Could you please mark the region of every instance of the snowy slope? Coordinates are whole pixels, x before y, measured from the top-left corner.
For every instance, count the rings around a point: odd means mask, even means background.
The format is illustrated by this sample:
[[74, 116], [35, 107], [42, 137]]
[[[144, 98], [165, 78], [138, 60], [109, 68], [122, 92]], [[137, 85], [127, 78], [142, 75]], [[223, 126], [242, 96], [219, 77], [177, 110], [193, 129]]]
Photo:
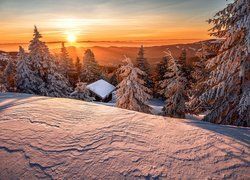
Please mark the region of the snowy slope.
[[148, 179], [153, 178], [157, 179], [174, 178], [207, 179], [215, 178], [250, 179], [250, 152], [249, 148], [250, 138], [250, 129], [216, 125], [205, 122], [188, 120], [180, 120], [151, 115], [70, 99], [41, 97], [21, 94], [1, 93], [0, 98], [0, 179], [35, 179], [39, 178], [52, 179], [97, 179]]

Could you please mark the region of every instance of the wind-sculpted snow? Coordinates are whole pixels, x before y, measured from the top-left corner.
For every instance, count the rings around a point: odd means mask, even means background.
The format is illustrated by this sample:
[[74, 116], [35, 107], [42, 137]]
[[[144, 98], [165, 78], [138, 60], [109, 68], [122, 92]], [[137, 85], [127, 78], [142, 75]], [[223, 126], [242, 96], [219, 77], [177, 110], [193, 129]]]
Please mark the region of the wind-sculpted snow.
[[174, 119], [140, 113], [71, 99], [51, 98], [21, 94], [1, 93], [0, 98], [0, 179], [128, 179], [169, 179], [173, 178], [208, 179], [219, 179], [223, 178], [238, 179], [250, 179], [250, 173], [249, 128], [241, 128], [226, 126], [221, 126], [199, 121]]

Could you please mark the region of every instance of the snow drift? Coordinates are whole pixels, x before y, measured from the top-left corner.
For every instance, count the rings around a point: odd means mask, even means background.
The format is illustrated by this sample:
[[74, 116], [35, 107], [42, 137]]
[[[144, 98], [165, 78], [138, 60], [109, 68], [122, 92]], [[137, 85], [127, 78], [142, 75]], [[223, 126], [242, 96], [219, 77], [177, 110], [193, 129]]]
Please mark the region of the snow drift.
[[250, 140], [249, 135], [250, 129], [216, 125], [201, 121], [174, 119], [140, 113], [71, 99], [53, 98], [21, 94], [4, 93], [0, 95], [0, 179], [36, 179], [40, 178], [51, 179], [96, 179], [140, 179], [183, 178], [208, 179], [215, 178], [250, 179], [250, 156], [249, 146]]

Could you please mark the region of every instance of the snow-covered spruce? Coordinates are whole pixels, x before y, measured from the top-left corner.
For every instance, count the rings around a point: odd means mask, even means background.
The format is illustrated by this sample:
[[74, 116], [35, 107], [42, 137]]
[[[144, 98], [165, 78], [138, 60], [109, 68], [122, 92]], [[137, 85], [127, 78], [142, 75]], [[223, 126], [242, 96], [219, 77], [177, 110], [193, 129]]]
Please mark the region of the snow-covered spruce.
[[122, 108], [136, 111], [150, 113], [150, 109], [152, 109], [144, 102], [150, 98], [150, 94], [149, 96], [150, 91], [145, 85], [145, 81], [139, 77], [147, 74], [146, 73], [138, 68], [134, 67], [134, 66], [129, 58], [125, 58], [126, 65], [121, 66], [119, 70], [122, 81], [118, 84], [117, 88], [117, 99], [116, 106]]
[[76, 72], [76, 77], [79, 82], [81, 73], [82, 65], [82, 64], [79, 57], [77, 57], [76, 60], [75, 65], [74, 63]]
[[29, 54], [31, 63], [30, 63], [33, 69], [36, 73], [37, 75], [41, 77], [45, 75], [48, 68], [48, 62], [52, 59], [50, 59], [51, 57], [49, 53], [49, 50], [46, 44], [39, 39], [43, 37], [42, 36], [39, 32], [36, 26], [34, 28], [33, 38], [30, 42], [29, 47]]
[[157, 66], [157, 80], [160, 81], [164, 80], [165, 79], [164, 76], [165, 73], [167, 68], [168, 60], [166, 56], [165, 55]]
[[163, 87], [162, 89], [161, 83], [165, 78], [164, 76], [166, 72], [168, 63], [168, 60], [166, 56], [164, 56], [157, 66], [156, 69], [156, 75], [155, 80], [156, 82], [154, 90], [156, 91], [157, 95], [158, 96], [164, 98], [164, 93], [162, 93]]
[[119, 68], [123, 65], [119, 64], [117, 68], [114, 70], [110, 79], [110, 83], [115, 86], [117, 86], [122, 80], [122, 78], [120, 76], [121, 72], [120, 71], [121, 69]]
[[206, 83], [209, 72], [205, 69], [205, 63], [201, 60], [203, 59], [198, 59], [197, 61], [193, 62], [194, 69], [191, 73], [192, 78], [194, 81], [191, 85], [191, 94], [190, 99], [188, 103], [188, 111], [193, 114], [197, 114], [202, 113], [208, 110], [209, 108], [209, 107], [208, 103], [206, 103], [200, 100], [200, 95], [206, 90], [207, 86], [207, 84]]
[[208, 40], [210, 41], [206, 41], [202, 42], [202, 48], [198, 50], [196, 54], [197, 58], [193, 63], [193, 68], [191, 72], [192, 81], [191, 86], [191, 94], [190, 99], [188, 103], [188, 112], [192, 114], [198, 114], [203, 113], [211, 109], [212, 105], [210, 102], [205, 101], [201, 100], [200, 96], [208, 89], [207, 81], [209, 76], [209, 72], [213, 70], [211, 69], [206, 68], [206, 64], [208, 60], [214, 57], [218, 54], [223, 41], [221, 40]]
[[31, 70], [34, 71], [36, 78], [36, 80], [39, 80], [39, 83], [34, 88], [37, 94], [42, 95], [47, 95], [46, 85], [47, 77], [46, 77], [49, 66], [49, 61], [51, 61], [51, 57], [49, 53], [48, 47], [46, 46], [45, 42], [40, 41], [40, 38], [42, 38], [42, 36], [37, 29], [36, 25], [34, 28], [33, 38], [30, 42], [29, 47], [29, 54]]
[[39, 84], [34, 88], [37, 93], [37, 94], [49, 96], [59, 97], [63, 97], [69, 95], [71, 89], [67, 80], [59, 71], [55, 63], [55, 58], [51, 55], [47, 46], [44, 42], [40, 41], [41, 35], [38, 31], [36, 25], [35, 27], [33, 36], [35, 37], [31, 40], [29, 47], [30, 52], [29, 55], [31, 68], [33, 72], [34, 72], [36, 77], [36, 81], [41, 82], [36, 84]]
[[144, 79], [146, 87], [151, 88], [153, 88], [153, 82], [150, 77], [150, 71], [149, 64], [147, 60], [144, 55], [145, 55], [144, 48], [142, 45], [139, 50], [138, 55], [136, 59], [136, 67], [137, 67], [141, 70], [145, 72], [145, 76], [144, 74], [143, 77], [140, 77]]
[[70, 94], [70, 97], [76, 99], [87, 101], [92, 101], [95, 99], [92, 97], [90, 97], [90, 93], [88, 89], [87, 88], [87, 83], [82, 82], [78, 82], [76, 85], [76, 87], [73, 93]]
[[237, 125], [250, 126], [250, 102], [249, 100], [250, 72], [250, 0], [236, 0], [224, 9], [216, 14], [214, 19], [210, 19], [208, 22], [214, 24], [211, 35], [221, 38], [226, 38], [221, 48], [218, 56], [209, 60], [205, 68], [214, 69], [210, 74], [208, 82], [207, 82], [210, 88], [202, 94], [201, 99], [206, 102], [209, 101], [213, 103], [213, 109], [205, 118], [205, 120], [216, 123]]
[[94, 53], [89, 49], [87, 49], [84, 54], [84, 61], [81, 74], [81, 81], [84, 82], [91, 83], [97, 80], [101, 77], [101, 74], [99, 66], [96, 60], [95, 59]]
[[100, 72], [101, 76], [100, 74], [100, 79], [102, 79], [106, 81], [109, 81], [110, 77], [108, 67], [102, 67], [101, 69], [100, 67]]
[[205, 62], [209, 59], [214, 57], [218, 55], [221, 47], [224, 42], [224, 40], [222, 39], [214, 39], [212, 40], [203, 41], [202, 43], [202, 46], [200, 50], [199, 48], [195, 55], [200, 58], [203, 62]]
[[15, 59], [14, 59], [10, 57], [9, 57], [7, 66], [5, 68], [3, 74], [3, 83], [6, 88], [9, 92], [15, 92], [16, 90], [16, 81], [15, 77], [16, 73], [16, 63]]
[[34, 75], [34, 73], [30, 68], [29, 60], [28, 55], [26, 55], [24, 50], [20, 45], [18, 56], [16, 68], [16, 83], [17, 89], [19, 92], [35, 94], [36, 92], [35, 86], [36, 88], [39, 84], [39, 80], [42, 80]]
[[53, 59], [50, 62], [47, 77], [47, 82], [46, 86], [47, 90], [47, 96], [60, 97], [65, 97], [69, 95], [72, 91], [72, 89], [69, 83], [69, 82], [58, 70]]
[[167, 69], [165, 75], [165, 79], [161, 82], [162, 92], [165, 96], [166, 100], [166, 104], [163, 109], [163, 115], [173, 117], [185, 118], [186, 107], [185, 103], [187, 99], [186, 86], [187, 80], [183, 71], [182, 64], [179, 60], [174, 59], [174, 58], [169, 50], [168, 49], [165, 53], [168, 60], [168, 64]]
[[183, 69], [182, 70], [184, 74], [183, 76], [185, 76], [187, 80], [185, 87], [186, 89], [184, 90], [188, 91], [190, 90], [191, 84], [193, 80], [191, 75], [191, 71], [190, 68], [187, 63], [187, 52], [185, 48], [183, 48], [181, 52], [180, 56], [178, 60], [179, 67]]
[[59, 64], [60, 68], [59, 68], [61, 73], [66, 77], [71, 84], [74, 84], [73, 79], [74, 75], [76, 72], [73, 62], [73, 61], [69, 56], [68, 52], [64, 44], [64, 42], [62, 42], [62, 44], [60, 58]]

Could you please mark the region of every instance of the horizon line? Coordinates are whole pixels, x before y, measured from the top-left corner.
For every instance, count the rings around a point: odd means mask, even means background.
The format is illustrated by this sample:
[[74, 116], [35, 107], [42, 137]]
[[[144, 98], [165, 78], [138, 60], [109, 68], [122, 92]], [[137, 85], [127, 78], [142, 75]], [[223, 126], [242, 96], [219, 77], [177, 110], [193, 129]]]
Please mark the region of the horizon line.
[[[84, 40], [74, 42], [76, 43], [99, 43], [97, 42], [102, 43], [122, 43], [127, 42], [125, 43], [140, 42], [158, 42], [172, 40], [198, 40], [196, 41], [210, 40], [209, 38], [207, 39], [196, 39], [198, 38], [193, 39], [187, 38], [189, 39], [166, 39], [158, 40], [160, 39], [155, 40], [151, 39], [145, 40], [116, 40], [112, 41], [102, 40], [98, 41], [100, 40]], [[29, 44], [29, 42], [7, 42], [5, 43], [0, 43], [0, 45], [8, 45], [25, 44]], [[70, 43], [69, 42], [65, 40], [63, 41], [42, 41], [49, 44], [64, 43], [62, 42], [66, 43]], [[217, 39], [215, 38], [210, 38], [213, 39]]]

